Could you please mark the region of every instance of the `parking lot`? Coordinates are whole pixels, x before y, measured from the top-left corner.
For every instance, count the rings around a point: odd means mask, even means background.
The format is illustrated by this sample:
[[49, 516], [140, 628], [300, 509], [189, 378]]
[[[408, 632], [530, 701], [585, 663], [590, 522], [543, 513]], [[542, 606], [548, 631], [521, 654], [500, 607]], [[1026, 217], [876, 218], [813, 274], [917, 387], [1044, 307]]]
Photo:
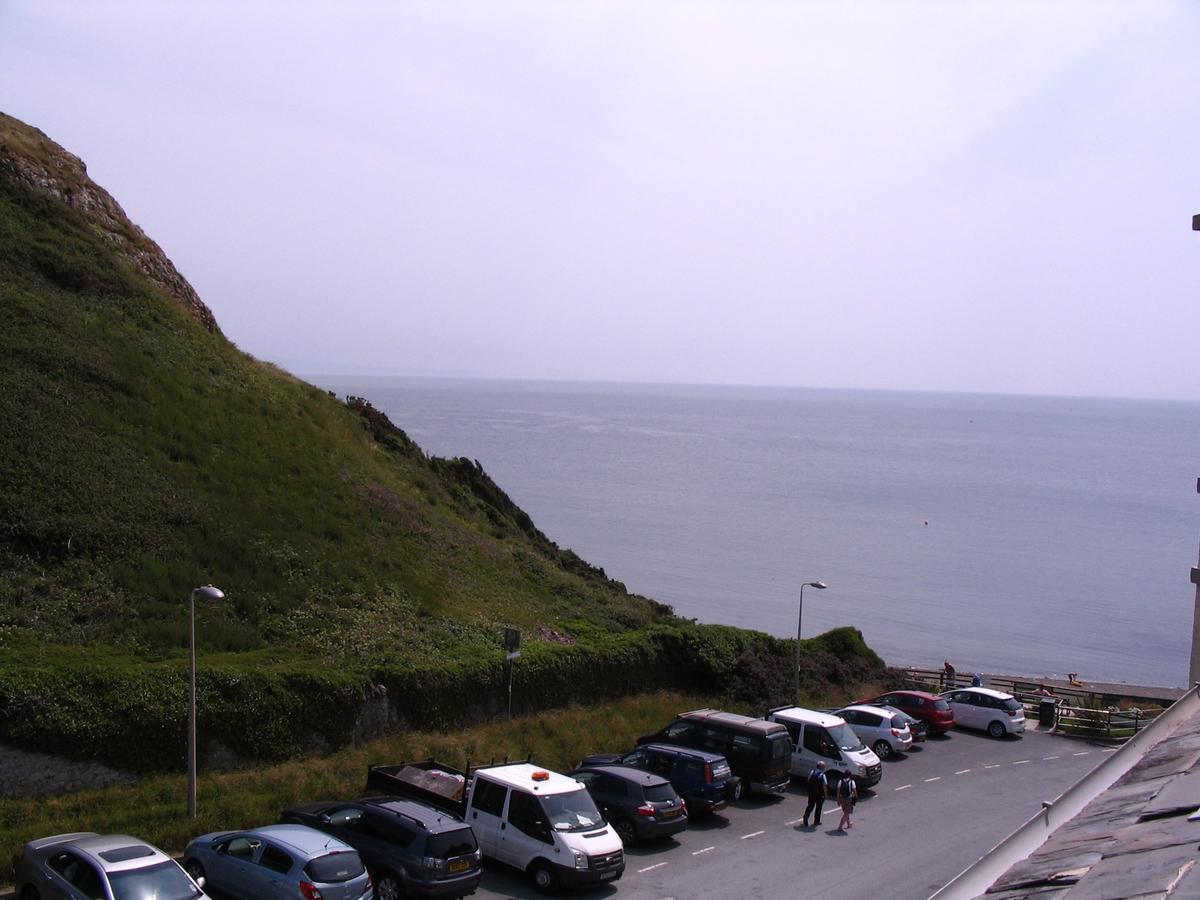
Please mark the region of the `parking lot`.
[[[883, 780], [861, 800], [854, 815], [854, 828], [843, 834], [834, 831], [841, 813], [828, 801], [820, 829], [800, 827], [805, 804], [803, 785], [797, 782], [785, 796], [742, 800], [719, 815], [694, 822], [679, 837], [628, 849], [626, 873], [617, 884], [579, 895], [591, 897], [673, 898], [780, 897], [816, 893], [824, 897], [868, 897], [925, 898], [976, 859], [1094, 766], [1113, 748], [1031, 731], [1022, 737], [996, 740], [977, 732], [957, 729], [944, 739], [932, 738], [909, 753], [885, 762]], [[488, 861], [478, 898], [526, 898], [538, 896], [517, 872]]]

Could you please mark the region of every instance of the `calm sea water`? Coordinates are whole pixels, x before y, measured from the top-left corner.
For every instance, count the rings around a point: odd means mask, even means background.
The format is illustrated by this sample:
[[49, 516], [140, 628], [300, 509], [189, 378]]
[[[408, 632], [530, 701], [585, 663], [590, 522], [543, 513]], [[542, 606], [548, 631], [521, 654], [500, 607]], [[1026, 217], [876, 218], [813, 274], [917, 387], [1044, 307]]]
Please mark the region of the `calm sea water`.
[[794, 636], [799, 585], [820, 579], [829, 589], [804, 591], [804, 635], [850, 623], [892, 664], [939, 664], [947, 657], [960, 669], [1050, 676], [1078, 670], [1082, 678], [1177, 685], [1186, 683], [1194, 598], [1188, 571], [1198, 562], [1200, 405], [1165, 402], [848, 391], [309, 376], [324, 388], [369, 398], [432, 455], [476, 458], [545, 533], [639, 593], [673, 605], [680, 615]]

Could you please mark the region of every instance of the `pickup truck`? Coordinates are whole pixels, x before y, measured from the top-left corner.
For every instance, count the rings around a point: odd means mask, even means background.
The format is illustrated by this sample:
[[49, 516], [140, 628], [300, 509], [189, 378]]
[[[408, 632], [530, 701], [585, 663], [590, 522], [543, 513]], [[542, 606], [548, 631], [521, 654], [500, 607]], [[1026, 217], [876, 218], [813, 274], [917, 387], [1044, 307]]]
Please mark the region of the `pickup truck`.
[[524, 871], [539, 891], [547, 892], [557, 888], [600, 884], [620, 879], [625, 867], [622, 841], [603, 819], [583, 784], [572, 778], [523, 762], [482, 766], [463, 772], [430, 759], [419, 762], [374, 766], [368, 768], [367, 790], [411, 798], [459, 816], [472, 827], [483, 855]]

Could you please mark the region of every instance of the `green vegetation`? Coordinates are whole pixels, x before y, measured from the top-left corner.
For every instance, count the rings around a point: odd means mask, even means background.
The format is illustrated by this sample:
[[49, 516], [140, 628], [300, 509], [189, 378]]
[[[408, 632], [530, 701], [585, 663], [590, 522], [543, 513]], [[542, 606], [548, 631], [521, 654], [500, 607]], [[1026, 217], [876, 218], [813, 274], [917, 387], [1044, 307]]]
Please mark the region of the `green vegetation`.
[[[474, 461], [430, 458], [364, 398], [338, 399], [240, 351], [215, 329], [211, 315], [156, 247], [86, 175], [80, 163], [32, 129], [0, 113], [0, 499], [0, 740], [26, 748], [78, 755], [145, 772], [177, 767], [184, 752], [187, 594], [203, 582], [221, 586], [228, 599], [197, 608], [202, 734], [246, 760], [272, 760], [337, 747], [389, 727], [446, 727], [481, 721], [503, 709], [502, 627], [519, 626], [526, 637], [515, 692], [518, 710], [600, 701], [661, 685], [723, 695], [760, 706], [789, 688], [793, 643], [750, 632], [696, 625], [626, 588], [543, 535]], [[850, 628], [804, 643], [814, 687], [869, 677], [883, 665]]]

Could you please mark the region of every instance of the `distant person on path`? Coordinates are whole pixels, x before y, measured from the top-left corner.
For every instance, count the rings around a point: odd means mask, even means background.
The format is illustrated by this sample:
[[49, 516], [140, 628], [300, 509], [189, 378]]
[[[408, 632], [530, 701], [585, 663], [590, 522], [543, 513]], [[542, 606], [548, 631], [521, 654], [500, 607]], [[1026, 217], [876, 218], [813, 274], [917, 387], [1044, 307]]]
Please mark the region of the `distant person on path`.
[[1078, 687], [1082, 687], [1083, 683], [1077, 679], [1077, 672], [1068, 673], [1068, 679], [1071, 686]]
[[944, 684], [952, 687], [956, 675], [956, 671], [953, 665], [948, 660], [944, 661], [943, 674], [943, 682]]
[[1046, 697], [1055, 697], [1056, 695], [1043, 682], [1037, 689], [1032, 692], [1034, 695]]
[[838, 782], [836, 795], [838, 804], [843, 812], [837, 830], [844, 831], [852, 827], [851, 814], [858, 797], [857, 785], [851, 776], [843, 776]]
[[980, 673], [977, 672], [973, 674], [971, 683], [972, 687], [982, 687], [982, 677]]
[[826, 765], [825, 761], [820, 761], [810, 772], [806, 783], [808, 801], [803, 818], [803, 827], [808, 827], [810, 814], [814, 814], [814, 826], [820, 826], [822, 809], [824, 803], [828, 796], [828, 779], [825, 773]]

